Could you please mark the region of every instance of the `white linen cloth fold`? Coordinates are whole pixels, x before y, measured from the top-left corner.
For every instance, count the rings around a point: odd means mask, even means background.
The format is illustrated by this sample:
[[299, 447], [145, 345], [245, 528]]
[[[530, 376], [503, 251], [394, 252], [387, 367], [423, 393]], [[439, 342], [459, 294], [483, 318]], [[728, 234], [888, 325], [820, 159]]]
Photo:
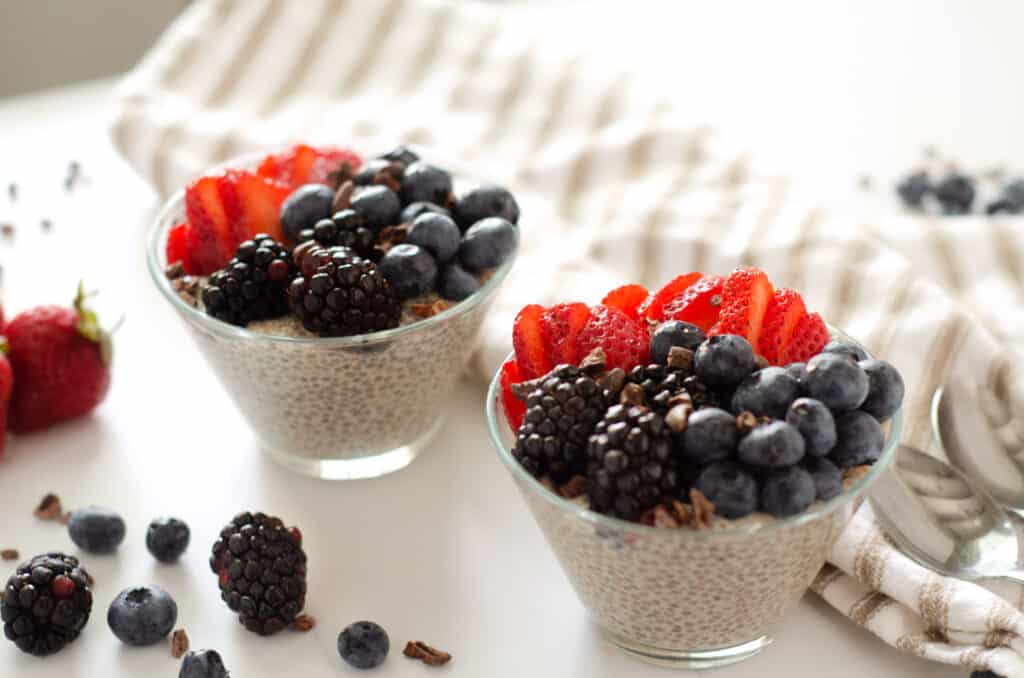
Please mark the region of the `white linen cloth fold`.
[[[802, 198], [787, 178], [760, 172], [751, 158], [728, 147], [713, 131], [681, 125], [671, 103], [644, 87], [640, 75], [595, 55], [531, 37], [499, 9], [424, 0], [196, 0], [122, 84], [112, 135], [119, 152], [165, 196], [205, 168], [246, 151], [302, 140], [384, 150], [400, 142], [431, 146], [481, 176], [507, 185], [521, 197], [523, 242], [520, 258], [486, 325], [473, 369], [480, 379], [491, 377], [510, 348], [511, 319], [523, 304], [575, 300], [593, 303], [617, 283], [639, 281], [654, 287], [684, 271], [726, 272], [741, 264], [765, 268], [776, 285], [798, 288], [812, 308], [900, 368], [908, 384], [905, 440], [938, 455], [927, 416], [931, 395], [955, 366], [970, 370], [1019, 416], [1024, 414], [1021, 381], [1010, 357], [1024, 340], [1022, 221], [990, 219], [929, 220], [899, 217], [872, 224], [835, 216]], [[840, 538], [812, 589], [830, 605], [889, 644], [935, 661], [991, 669], [1005, 676], [1024, 676], [1024, 619], [1021, 588], [1003, 585], [997, 592], [926, 571], [895, 550], [879, 531], [866, 504]]]

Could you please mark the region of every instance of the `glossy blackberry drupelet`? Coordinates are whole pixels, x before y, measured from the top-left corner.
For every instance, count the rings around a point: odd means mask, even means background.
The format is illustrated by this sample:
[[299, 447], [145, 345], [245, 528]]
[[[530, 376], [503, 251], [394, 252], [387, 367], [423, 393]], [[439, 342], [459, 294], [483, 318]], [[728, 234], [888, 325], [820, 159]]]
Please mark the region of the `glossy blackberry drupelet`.
[[279, 317], [288, 314], [287, 290], [289, 282], [296, 272], [289, 252], [269, 235], [261, 234], [240, 244], [234, 257], [225, 268], [212, 274], [202, 293], [202, 299], [206, 312], [217, 319], [242, 327], [252, 321]]
[[54, 654], [76, 639], [88, 621], [92, 609], [93, 597], [89, 582], [90, 578], [76, 558], [55, 552], [32, 558], [19, 566], [7, 582], [0, 610], [0, 617], [4, 624], [4, 635], [26, 653], [38, 656]]
[[339, 246], [349, 248], [362, 258], [369, 258], [373, 253], [377, 237], [376, 232], [367, 226], [364, 219], [350, 208], [336, 213], [332, 217], [319, 220], [312, 229], [305, 230], [299, 235], [298, 243], [314, 240], [322, 247], [332, 247]]
[[685, 393], [689, 395], [684, 386], [685, 379], [693, 373], [689, 370], [681, 368], [673, 368], [660, 364], [651, 364], [645, 366], [641, 365], [634, 368], [627, 374], [626, 381], [641, 386], [644, 391], [647, 406], [663, 415], [669, 409], [669, 402], [675, 396]]
[[337, 247], [329, 249], [315, 247], [304, 255], [299, 276], [293, 280], [288, 291], [289, 302], [307, 330], [325, 337], [351, 336], [394, 328], [399, 325], [401, 310], [400, 304], [388, 282], [373, 263], [359, 258], [348, 248]]
[[637, 406], [629, 407], [620, 404], [609, 408], [605, 416], [598, 424], [588, 444], [587, 492], [593, 511], [628, 520], [637, 520], [644, 511], [653, 507], [665, 499], [677, 497], [679, 490], [679, 480], [670, 440], [670, 432], [661, 415], [646, 408]]
[[529, 473], [538, 478], [548, 475], [557, 483], [565, 482], [573, 476], [585, 474], [588, 440], [612, 401], [612, 395], [576, 366], [560, 365], [542, 378], [539, 384], [526, 398], [527, 411], [512, 453]]
[[231, 610], [237, 612], [241, 623], [250, 631], [263, 635], [271, 635], [289, 626], [304, 607], [306, 591], [307, 557], [301, 546], [301, 534], [296, 528], [286, 529], [281, 519], [263, 514], [246, 512], [238, 515], [221, 530], [219, 539], [214, 543], [210, 560], [211, 570], [218, 576], [221, 596]]

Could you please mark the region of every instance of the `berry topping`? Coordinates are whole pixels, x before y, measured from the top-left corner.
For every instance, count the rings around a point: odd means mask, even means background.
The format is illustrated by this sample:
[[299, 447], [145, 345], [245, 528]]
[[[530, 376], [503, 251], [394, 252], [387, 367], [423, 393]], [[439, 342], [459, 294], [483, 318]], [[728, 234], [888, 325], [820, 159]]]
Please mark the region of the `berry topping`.
[[596, 348], [602, 348], [606, 356], [606, 364], [609, 369], [619, 367], [627, 370], [638, 364], [646, 364], [649, 360], [649, 340], [646, 329], [638, 322], [631, 319], [623, 312], [614, 308], [599, 305], [590, 309], [590, 315], [578, 337], [580, 356], [586, 356]]
[[335, 186], [337, 177], [354, 173], [361, 165], [360, 157], [350, 150], [334, 147], [324, 147], [316, 148], [302, 143], [280, 153], [267, 156], [260, 165], [257, 172], [260, 176], [287, 185], [293, 190], [304, 184], [319, 183]]
[[766, 309], [758, 351], [772, 365], [782, 365], [781, 355], [783, 350], [789, 343], [795, 329], [802, 318], [807, 314], [803, 300], [799, 294], [792, 290], [784, 289], [776, 289]]
[[195, 266], [191, 259], [191, 252], [189, 244], [189, 240], [190, 236], [188, 223], [180, 223], [171, 228], [168, 232], [166, 248], [166, 260], [168, 265], [180, 262], [183, 266], [185, 273], [191, 275], [197, 273]]
[[189, 225], [187, 232], [192, 264], [197, 274], [208, 275], [223, 266], [231, 257], [237, 244], [234, 234], [223, 205], [217, 176], [206, 176], [195, 181], [187, 187], [185, 194], [186, 213]]
[[184, 522], [175, 518], [167, 517], [157, 519], [151, 522], [146, 532], [146, 546], [150, 553], [160, 562], [169, 563], [178, 560], [188, 547], [190, 540], [190, 529]]
[[542, 318], [545, 310], [542, 306], [534, 304], [527, 306], [520, 310], [515, 320], [513, 330], [513, 345], [516, 357], [522, 376], [526, 380], [533, 379], [549, 372], [553, 366], [547, 353], [544, 339]]
[[802, 363], [817, 355], [828, 340], [829, 333], [826, 325], [817, 313], [812, 313], [805, 316], [798, 322], [780, 355], [779, 364]]
[[416, 245], [405, 243], [391, 248], [382, 258], [379, 265], [380, 271], [391, 285], [397, 297], [401, 300], [411, 299], [425, 295], [434, 289], [438, 276], [437, 263], [428, 251]]
[[407, 146], [403, 145], [399, 145], [391, 150], [379, 156], [379, 159], [390, 162], [396, 162], [406, 166], [410, 165], [420, 159], [419, 155]]
[[485, 184], [470, 190], [461, 196], [456, 202], [453, 209], [453, 215], [457, 223], [462, 230], [466, 230], [481, 220], [490, 217], [499, 217], [514, 224], [518, 222], [520, 212], [519, 207], [513, 195], [505, 188], [495, 185]]
[[803, 384], [807, 395], [820, 401], [834, 412], [858, 409], [866, 399], [869, 391], [869, 378], [860, 365], [841, 355], [826, 353], [814, 357], [808, 362]]
[[439, 274], [438, 291], [443, 298], [453, 301], [461, 301], [475, 294], [480, 289], [481, 284], [478, 278], [464, 269], [458, 264], [453, 263], [443, 268]]
[[763, 321], [769, 303], [773, 296], [773, 288], [768, 278], [763, 271], [755, 268], [735, 270], [724, 282], [722, 307], [718, 321], [708, 334], [732, 334], [745, 337], [751, 346], [759, 346]]
[[322, 219], [315, 224], [313, 228], [302, 231], [299, 236], [299, 243], [307, 242], [311, 239], [323, 247], [334, 247], [338, 246], [347, 248], [364, 258], [370, 258], [374, 253], [374, 248], [377, 236], [375, 232], [367, 226], [365, 220], [353, 210], [345, 209], [334, 214], [333, 217]]
[[797, 514], [803, 511], [813, 503], [816, 495], [816, 487], [813, 479], [809, 473], [800, 467], [790, 467], [773, 471], [766, 475], [762, 484], [760, 500], [760, 505], [763, 510], [777, 517], [785, 517]]
[[833, 340], [824, 345], [820, 352], [841, 355], [855, 362], [859, 362], [868, 359], [867, 353], [860, 347], [854, 344], [841, 340]]
[[805, 455], [805, 442], [797, 429], [786, 422], [776, 420], [755, 427], [740, 442], [738, 448], [738, 458], [745, 465], [756, 468], [777, 468], [791, 466], [799, 462]]
[[667, 303], [682, 296], [690, 286], [702, 279], [702, 274], [694, 272], [682, 275], [670, 281], [657, 292], [642, 303], [639, 309], [639, 313], [648, 319], [658, 321], [665, 319], [664, 308]]
[[435, 204], [421, 201], [412, 203], [404, 207], [400, 215], [400, 223], [404, 223], [411, 224], [415, 219], [424, 214], [437, 214], [450, 217], [451, 216], [448, 210]]
[[924, 198], [932, 191], [932, 185], [929, 177], [927, 173], [923, 171], [919, 171], [908, 176], [901, 181], [897, 186], [897, 192], [900, 197], [907, 206], [916, 209], [920, 209], [923, 205]]
[[482, 219], [465, 232], [459, 251], [459, 257], [462, 264], [467, 270], [479, 272], [498, 267], [508, 259], [516, 248], [518, 241], [518, 228], [508, 221], [497, 217]]
[[279, 242], [285, 240], [280, 218], [283, 203], [291, 193], [289, 188], [280, 184], [266, 180], [250, 172], [242, 170], [229, 170], [218, 177], [218, 185], [226, 217], [232, 229], [232, 244], [236, 245], [261, 233], [269, 235]]
[[785, 369], [778, 367], [767, 367], [752, 373], [741, 382], [734, 393], [731, 403], [733, 412], [739, 414], [747, 410], [757, 416], [766, 416], [777, 419], [783, 419], [791, 404], [799, 395], [799, 384]]
[[976, 194], [974, 181], [966, 176], [952, 171], [935, 186], [934, 194], [945, 214], [965, 214], [969, 213]]
[[580, 346], [579, 336], [590, 318], [590, 309], [584, 304], [578, 302], [557, 304], [545, 310], [541, 318], [544, 349], [551, 363], [557, 365], [565, 363], [574, 365], [579, 363], [585, 355]]
[[749, 342], [741, 336], [730, 334], [719, 334], [711, 337], [699, 346], [694, 356], [694, 364], [696, 375], [708, 385], [726, 387], [736, 385], [754, 371], [756, 364], [754, 353]]
[[823, 457], [807, 457], [802, 461], [802, 466], [811, 476], [814, 482], [816, 490], [816, 499], [820, 501], [828, 501], [842, 492], [842, 472], [832, 461]]
[[739, 436], [735, 417], [722, 409], [706, 406], [690, 415], [683, 433], [683, 443], [682, 452], [685, 460], [696, 465], [703, 465], [713, 462], [728, 459], [735, 454]]
[[419, 161], [411, 164], [407, 167], [402, 180], [401, 189], [402, 203], [407, 205], [416, 202], [428, 202], [440, 205], [446, 205], [452, 193], [452, 181], [448, 172], [426, 162]]
[[647, 289], [640, 285], [632, 284], [619, 287], [609, 292], [601, 301], [602, 305], [619, 309], [634, 320], [639, 320], [640, 316], [639, 308], [650, 297]]
[[671, 299], [666, 303], [662, 314], [665, 319], [671, 319], [690, 323], [698, 327], [704, 332], [708, 332], [719, 319], [723, 297], [723, 288], [725, 279], [720, 276], [712, 275], [702, 277], [691, 285], [681, 294]]
[[751, 513], [758, 507], [758, 486], [755, 477], [740, 465], [731, 461], [720, 461], [706, 466], [697, 478], [694, 486], [715, 505], [716, 513], [726, 518], [733, 519], [741, 518]]
[[453, 220], [449, 217], [441, 214], [427, 213], [419, 216], [414, 220], [406, 238], [406, 242], [421, 247], [429, 252], [439, 264], [447, 264], [457, 255], [460, 245], [461, 233]]
[[282, 204], [280, 212], [280, 220], [284, 236], [288, 241], [293, 243], [298, 242], [300, 233], [304, 230], [313, 228], [320, 220], [327, 219], [331, 216], [334, 197], [334, 191], [328, 186], [321, 184], [306, 184], [298, 188], [290, 194]]
[[362, 218], [365, 226], [376, 232], [387, 226], [397, 224], [401, 209], [401, 204], [397, 195], [389, 187], [377, 185], [358, 188], [351, 198], [350, 209]]
[[511, 387], [523, 380], [517, 362], [510, 360], [502, 364], [500, 382], [502, 393], [502, 403], [505, 415], [510, 427], [514, 430], [519, 429], [523, 422], [526, 410], [526, 404], [513, 394]]
[[154, 586], [125, 589], [114, 599], [109, 608], [107, 618], [108, 624], [115, 636], [125, 644], [133, 646], [148, 646], [160, 642], [171, 632], [177, 619], [178, 609], [172, 597], [160, 588]]
[[207, 314], [228, 323], [244, 326], [253, 321], [283, 316], [288, 313], [287, 288], [296, 271], [292, 258], [286, 249], [267, 234], [259, 234], [253, 239], [242, 242], [225, 268], [211, 275], [207, 285], [202, 289], [202, 300]]
[[884, 421], [891, 417], [901, 405], [904, 396], [905, 388], [902, 377], [898, 370], [887, 362], [875, 359], [862, 360], [859, 364], [868, 377], [869, 383], [868, 396], [860, 406], [862, 410], [870, 414], [880, 421]]
[[836, 415], [835, 422], [837, 434], [837, 442], [829, 455], [830, 459], [843, 468], [872, 463], [878, 459], [884, 447], [884, 434], [878, 421], [870, 415], [862, 411], [853, 411]]
[[125, 523], [122, 517], [111, 510], [93, 506], [71, 512], [68, 524], [68, 530], [72, 541], [81, 549], [93, 553], [102, 554], [113, 553], [122, 542], [126, 532]]
[[0, 619], [3, 623], [5, 637], [13, 642], [23, 652], [38, 656], [55, 654], [77, 638], [89, 619], [93, 602], [93, 595], [89, 585], [90, 577], [74, 557], [55, 552], [35, 557], [20, 565], [7, 581], [0, 606]]
[[351, 666], [358, 669], [371, 669], [383, 664], [391, 647], [387, 632], [377, 624], [369, 621], [360, 621], [350, 625], [341, 632], [337, 640], [337, 647], [339, 654], [344, 661]]
[[814, 457], [822, 457], [828, 454], [836, 444], [837, 437], [834, 418], [830, 410], [820, 401], [810, 398], [798, 398], [790, 406], [785, 418], [788, 423], [797, 429], [804, 438], [806, 455]]
[[670, 349], [674, 347], [684, 348], [694, 352], [705, 339], [705, 335], [700, 328], [692, 324], [673, 320], [661, 323], [651, 335], [650, 346], [651, 359], [657, 364], [667, 364]]

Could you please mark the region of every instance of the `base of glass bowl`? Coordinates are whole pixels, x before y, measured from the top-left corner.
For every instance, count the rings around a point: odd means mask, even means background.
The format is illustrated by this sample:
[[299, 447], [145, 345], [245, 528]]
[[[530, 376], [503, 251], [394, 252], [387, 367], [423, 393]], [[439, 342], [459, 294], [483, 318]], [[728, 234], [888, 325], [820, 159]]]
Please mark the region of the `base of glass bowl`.
[[379, 477], [402, 469], [410, 464], [432, 440], [441, 429], [444, 419], [439, 417], [432, 426], [427, 429], [423, 435], [406, 445], [374, 454], [358, 457], [334, 458], [309, 457], [264, 447], [266, 454], [276, 463], [291, 471], [304, 475], [325, 480], [352, 480]]
[[632, 657], [657, 666], [679, 669], [699, 669], [716, 668], [740, 662], [753, 657], [773, 641], [769, 636], [763, 636], [751, 641], [729, 647], [707, 650], [695, 650], [691, 651], [673, 650], [646, 645], [626, 639], [602, 628], [602, 633], [609, 642]]

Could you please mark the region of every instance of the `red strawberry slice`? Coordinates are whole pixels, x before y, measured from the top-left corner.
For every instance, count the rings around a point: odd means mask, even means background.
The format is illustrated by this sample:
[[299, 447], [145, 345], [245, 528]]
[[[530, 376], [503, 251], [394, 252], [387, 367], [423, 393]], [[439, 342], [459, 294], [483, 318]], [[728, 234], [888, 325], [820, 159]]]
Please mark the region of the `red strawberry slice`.
[[315, 147], [299, 144], [284, 152], [266, 156], [256, 172], [262, 177], [286, 184], [293, 189], [307, 183], [331, 184], [331, 175], [339, 169], [342, 164], [348, 164], [353, 171], [359, 168], [361, 161], [360, 157], [352, 151], [337, 147]]
[[686, 322], [700, 327], [704, 332], [708, 332], [719, 319], [722, 303], [724, 278], [716, 275], [709, 275], [701, 278], [689, 287], [680, 295], [666, 303], [662, 314], [665, 320], [674, 320]]
[[640, 318], [639, 308], [650, 296], [648, 290], [640, 285], [632, 284], [619, 287], [608, 293], [601, 302], [602, 305], [617, 308], [625, 313], [630, 317], [636, 320]]
[[280, 242], [285, 237], [280, 222], [280, 206], [292, 191], [288, 186], [264, 178], [246, 170], [229, 170], [219, 177], [218, 185], [225, 213], [232, 228], [234, 247], [260, 233], [267, 233]]
[[166, 260], [168, 264], [182, 263], [186, 273], [191, 275], [196, 272], [190, 256], [189, 243], [189, 223], [180, 223], [171, 228], [168, 233], [168, 237], [166, 247]]
[[526, 405], [511, 392], [511, 385], [523, 381], [518, 365], [514, 360], [508, 360], [502, 366], [500, 376], [500, 383], [502, 391], [502, 404], [506, 418], [512, 430], [518, 430], [522, 423], [526, 410]]
[[542, 335], [545, 352], [552, 365], [567, 364], [578, 365], [584, 356], [580, 351], [578, 337], [590, 317], [590, 309], [583, 303], [562, 303], [549, 308], [542, 313], [541, 320]]
[[186, 213], [189, 224], [188, 233], [188, 248], [195, 273], [202, 275], [211, 274], [226, 264], [234, 254], [237, 243], [223, 205], [219, 188], [219, 177], [215, 175], [201, 177], [187, 187], [185, 197]]
[[693, 272], [676, 277], [665, 285], [655, 294], [642, 303], [639, 309], [639, 314], [651, 320], [660, 321], [665, 319], [664, 312], [665, 304], [684, 293], [688, 288], [702, 278], [704, 274], [697, 272]]
[[608, 369], [620, 367], [628, 371], [639, 364], [646, 364], [649, 360], [649, 335], [642, 322], [634, 321], [620, 309], [599, 305], [590, 309], [590, 317], [578, 338], [581, 357], [586, 356], [595, 348], [600, 347], [605, 351]]
[[719, 320], [708, 334], [733, 334], [745, 337], [753, 347], [759, 347], [761, 331], [766, 309], [773, 294], [773, 288], [766, 274], [761, 270], [754, 268], [738, 269], [728, 276], [723, 287], [723, 300]]
[[828, 329], [821, 317], [816, 312], [804, 316], [798, 321], [780, 355], [779, 364], [786, 365], [796, 362], [805, 362], [814, 356], [819, 354], [829, 340], [829, 334]]
[[792, 290], [783, 288], [775, 291], [767, 307], [762, 327], [758, 352], [773, 365], [785, 364], [781, 362], [782, 350], [789, 342], [794, 330], [801, 319], [807, 314], [805, 305], [800, 295]]
[[545, 310], [541, 305], [532, 304], [524, 307], [516, 317], [513, 330], [513, 344], [521, 375], [525, 381], [545, 374], [553, 367], [546, 352], [543, 336], [542, 316]]

